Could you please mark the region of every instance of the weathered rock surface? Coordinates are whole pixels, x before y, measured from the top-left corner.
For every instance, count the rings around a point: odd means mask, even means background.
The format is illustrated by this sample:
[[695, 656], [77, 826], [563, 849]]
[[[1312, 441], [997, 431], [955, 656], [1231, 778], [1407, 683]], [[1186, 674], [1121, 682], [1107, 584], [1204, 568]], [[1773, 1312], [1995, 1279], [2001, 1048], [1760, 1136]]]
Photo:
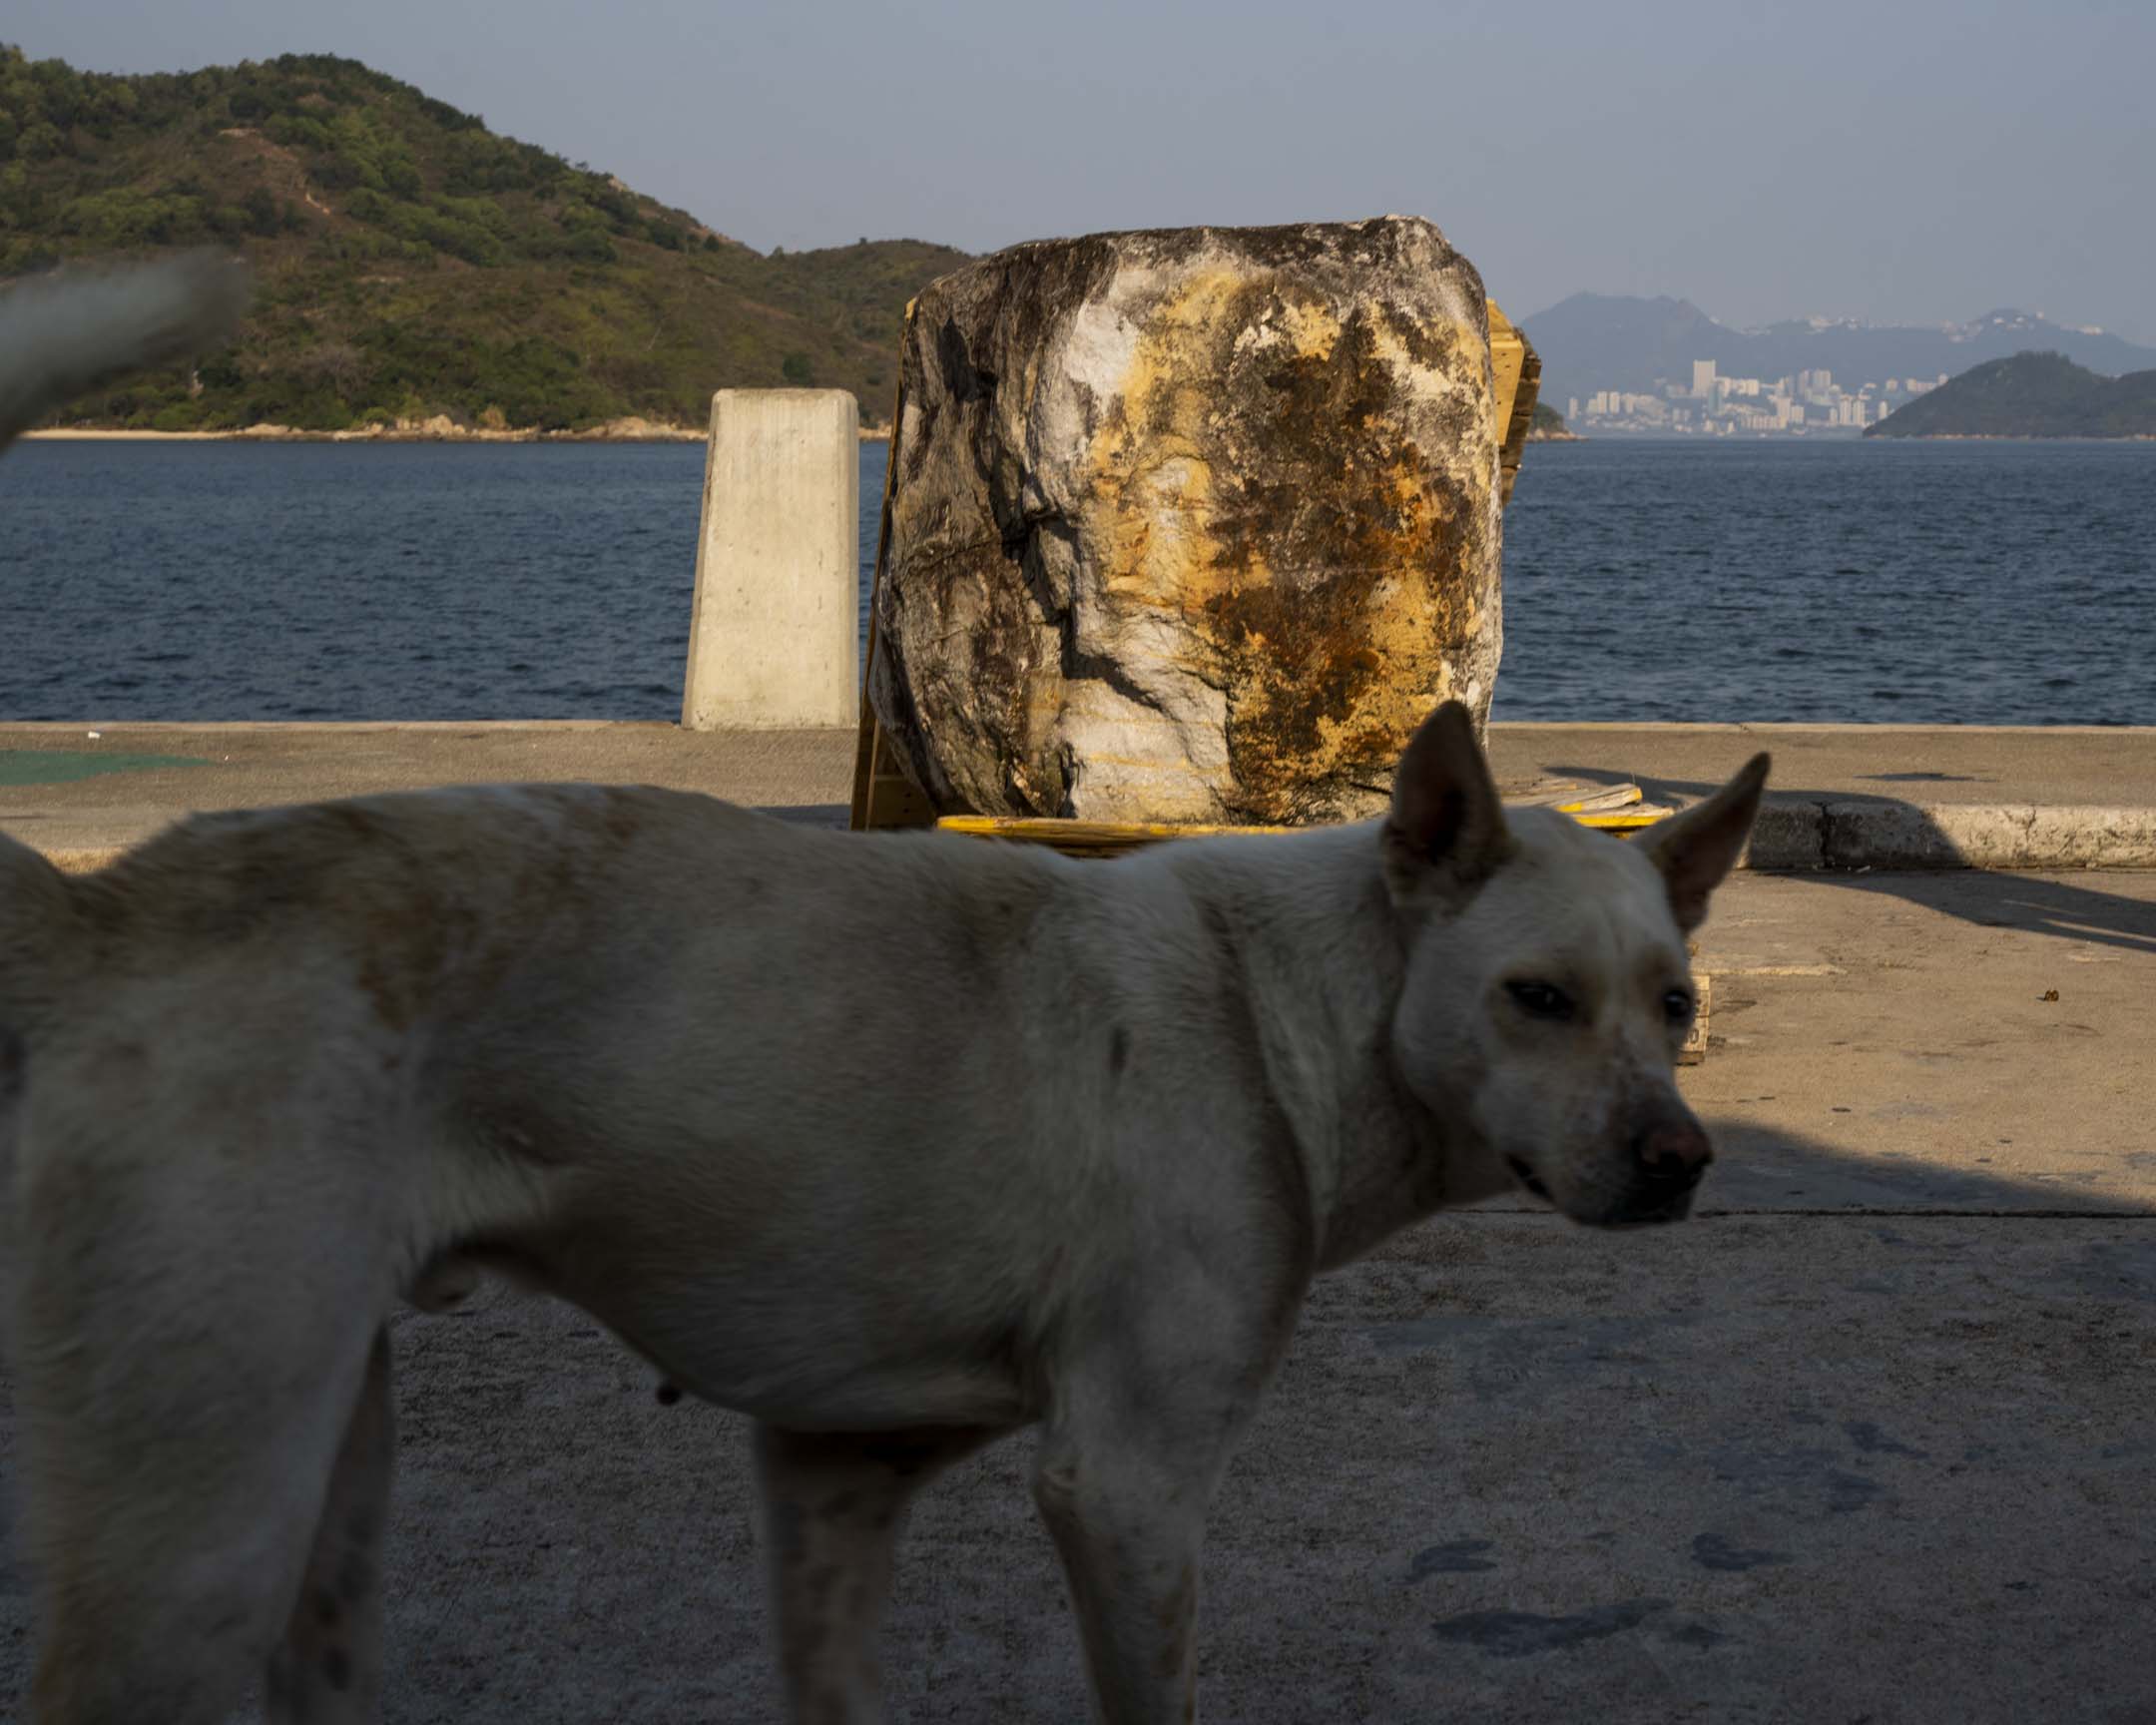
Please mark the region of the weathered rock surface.
[[1142, 232], [1022, 245], [937, 282], [921, 295], [903, 356], [905, 396], [870, 699], [901, 760], [938, 810], [1134, 821], [1299, 822], [1361, 818], [1382, 808], [1400, 748], [1437, 699], [1455, 695], [1485, 719], [1500, 651], [1500, 524], [1486, 306], [1478, 275], [1426, 221], [1388, 218], [1352, 224]]

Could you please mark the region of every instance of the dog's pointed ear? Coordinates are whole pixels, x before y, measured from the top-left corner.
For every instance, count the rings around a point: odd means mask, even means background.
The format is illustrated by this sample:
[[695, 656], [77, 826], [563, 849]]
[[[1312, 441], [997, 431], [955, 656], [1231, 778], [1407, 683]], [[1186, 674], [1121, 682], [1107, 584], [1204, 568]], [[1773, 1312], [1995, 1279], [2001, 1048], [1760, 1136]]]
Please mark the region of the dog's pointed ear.
[[1682, 932], [1690, 933], [1705, 920], [1709, 898], [1742, 855], [1759, 810], [1772, 758], [1763, 752], [1752, 758], [1728, 783], [1705, 802], [1650, 827], [1635, 842], [1663, 875], [1673, 914]]
[[1381, 835], [1386, 879], [1395, 902], [1404, 905], [1472, 890], [1498, 866], [1511, 847], [1497, 790], [1475, 736], [1466, 707], [1448, 700], [1420, 726], [1408, 744], [1397, 771], [1392, 806]]

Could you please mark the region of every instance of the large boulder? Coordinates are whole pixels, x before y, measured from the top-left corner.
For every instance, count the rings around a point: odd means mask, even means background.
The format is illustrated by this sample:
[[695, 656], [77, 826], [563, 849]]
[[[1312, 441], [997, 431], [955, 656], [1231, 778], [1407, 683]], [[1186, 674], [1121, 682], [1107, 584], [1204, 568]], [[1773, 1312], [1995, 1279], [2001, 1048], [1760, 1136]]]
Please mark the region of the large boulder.
[[1436, 700], [1453, 695], [1485, 720], [1500, 651], [1500, 503], [1487, 313], [1479, 276], [1427, 221], [1391, 218], [1349, 224], [1139, 232], [1017, 246], [937, 282], [919, 297], [902, 356], [904, 394], [870, 698], [891, 745], [938, 812], [1245, 824], [1351, 820], [1382, 810], [1401, 748]]

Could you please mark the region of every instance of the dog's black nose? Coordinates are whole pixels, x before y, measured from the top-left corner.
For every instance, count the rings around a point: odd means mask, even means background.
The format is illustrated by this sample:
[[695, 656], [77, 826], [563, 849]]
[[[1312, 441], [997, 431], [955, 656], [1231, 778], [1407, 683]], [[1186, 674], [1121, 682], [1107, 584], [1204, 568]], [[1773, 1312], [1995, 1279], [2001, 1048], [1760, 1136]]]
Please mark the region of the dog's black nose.
[[1634, 1140], [1633, 1151], [1642, 1169], [1658, 1183], [1687, 1187], [1696, 1184], [1713, 1157], [1712, 1146], [1703, 1129], [1693, 1120], [1664, 1120], [1643, 1132]]

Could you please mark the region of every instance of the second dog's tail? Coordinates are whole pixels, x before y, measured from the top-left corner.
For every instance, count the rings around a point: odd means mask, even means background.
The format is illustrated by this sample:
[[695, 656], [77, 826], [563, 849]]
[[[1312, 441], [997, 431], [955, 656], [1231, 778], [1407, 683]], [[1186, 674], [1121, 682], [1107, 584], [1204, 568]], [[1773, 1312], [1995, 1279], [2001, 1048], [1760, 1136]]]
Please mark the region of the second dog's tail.
[[0, 448], [68, 400], [120, 375], [216, 346], [230, 335], [246, 306], [250, 282], [245, 269], [214, 253], [193, 253], [123, 269], [88, 273], [68, 270], [20, 284], [0, 297]]

